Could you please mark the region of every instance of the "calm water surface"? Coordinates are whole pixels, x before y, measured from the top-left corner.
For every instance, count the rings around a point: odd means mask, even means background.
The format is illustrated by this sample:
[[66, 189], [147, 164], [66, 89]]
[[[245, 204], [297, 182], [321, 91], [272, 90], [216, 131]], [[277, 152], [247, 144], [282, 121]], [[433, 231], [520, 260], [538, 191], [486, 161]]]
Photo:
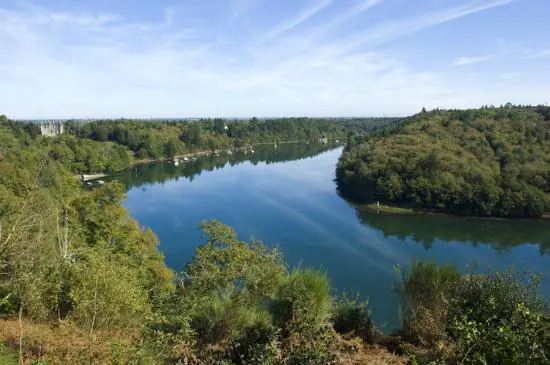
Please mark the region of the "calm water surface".
[[[280, 245], [289, 265], [300, 265], [325, 269], [336, 289], [360, 294], [369, 298], [376, 322], [389, 330], [398, 326], [397, 301], [390, 288], [397, 280], [393, 265], [407, 266], [412, 259], [425, 258], [452, 265], [462, 270], [472, 263], [500, 269], [514, 264], [517, 269], [528, 269], [550, 275], [550, 221], [521, 221], [487, 220], [419, 215], [396, 216], [375, 214], [353, 206], [337, 194], [334, 181], [335, 165], [342, 149], [314, 144], [257, 147], [254, 155], [239, 153], [217, 157], [203, 157], [176, 167], [168, 162], [144, 165], [124, 172], [116, 177], [128, 186], [127, 208], [140, 224], [152, 228], [161, 240], [160, 248], [165, 254], [167, 265], [180, 272], [194, 252], [195, 247], [203, 241], [197, 226], [201, 220], [214, 218], [234, 227], [243, 240], [253, 236], [267, 243]], [[550, 298], [550, 280], [544, 279], [541, 289]]]

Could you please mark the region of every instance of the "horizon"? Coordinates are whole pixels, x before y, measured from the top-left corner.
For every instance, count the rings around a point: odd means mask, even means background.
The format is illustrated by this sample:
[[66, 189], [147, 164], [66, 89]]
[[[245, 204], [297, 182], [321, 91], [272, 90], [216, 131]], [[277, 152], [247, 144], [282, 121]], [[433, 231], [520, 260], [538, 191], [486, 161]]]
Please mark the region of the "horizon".
[[[531, 0], [451, 0], [444, 3], [431, 0], [311, 0], [300, 2], [285, 0], [275, 3], [264, 0], [208, 0], [198, 3], [189, 0], [148, 2], [101, 2], [86, 0], [74, 2], [42, 1], [9, 1], [0, 4], [0, 46], [5, 51], [0, 63], [0, 112], [15, 120], [178, 119], [222, 118], [227, 119], [274, 119], [305, 115], [309, 118], [398, 118], [417, 113], [422, 109], [460, 109], [505, 104], [510, 101], [518, 104], [543, 105], [550, 101], [550, 38], [546, 29], [546, 16], [550, 11], [550, 3]], [[165, 117], [161, 115], [186, 115], [182, 117]]]
[[[131, 117], [127, 116], [117, 117], [95, 117], [77, 118], [73, 117], [61, 118], [12, 118], [5, 116], [9, 119], [19, 122], [66, 122], [73, 121], [77, 122], [112, 121], [124, 120], [135, 121], [205, 121], [219, 119], [226, 121], [248, 121], [254, 118], [261, 121], [288, 119], [315, 119], [328, 120], [332, 119], [336, 120], [370, 119], [391, 119], [410, 118], [420, 112], [410, 114], [398, 115], [358, 116], [313, 116], [301, 115], [291, 116], [237, 117], [229, 117], [225, 116], [215, 117], [210, 116], [188, 117]], [[494, 109], [503, 108], [508, 108], [507, 104], [510, 104], [512, 108], [518, 107], [521, 108], [525, 107], [530, 108], [543, 107], [547, 107], [548, 103], [542, 104], [515, 104], [508, 101], [506, 104], [496, 105], [483, 105], [470, 108], [442, 109], [444, 108], [425, 109], [428, 113], [433, 111], [476, 110], [484, 108], [490, 108]]]

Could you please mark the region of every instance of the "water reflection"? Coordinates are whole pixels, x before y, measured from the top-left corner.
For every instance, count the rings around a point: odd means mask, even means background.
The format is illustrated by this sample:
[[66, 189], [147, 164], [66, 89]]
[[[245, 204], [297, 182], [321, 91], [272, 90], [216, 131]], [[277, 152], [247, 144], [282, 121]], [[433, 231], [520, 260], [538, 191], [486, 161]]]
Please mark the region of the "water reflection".
[[550, 253], [550, 222], [541, 220], [513, 220], [469, 218], [422, 214], [408, 214], [400, 215], [378, 214], [368, 209], [356, 207], [357, 216], [362, 223], [380, 230], [387, 237], [394, 237], [402, 240], [409, 239], [422, 244], [426, 250], [431, 249], [436, 241], [452, 241], [466, 243], [471, 243], [474, 247], [481, 244], [487, 245], [496, 250], [506, 252], [512, 248], [525, 244], [533, 244], [539, 247], [541, 255]]
[[191, 182], [205, 171], [212, 171], [234, 166], [249, 162], [254, 165], [261, 163], [270, 164], [281, 162], [292, 161], [313, 157], [338, 146], [334, 144], [298, 143], [276, 145], [268, 144], [255, 146], [253, 153], [249, 151], [234, 151], [198, 156], [187, 162], [183, 162], [178, 166], [174, 165], [171, 161], [157, 162], [139, 165], [121, 172], [107, 180], [117, 179], [127, 186], [128, 190], [146, 185], [158, 183], [163, 184], [168, 181], [184, 178]]

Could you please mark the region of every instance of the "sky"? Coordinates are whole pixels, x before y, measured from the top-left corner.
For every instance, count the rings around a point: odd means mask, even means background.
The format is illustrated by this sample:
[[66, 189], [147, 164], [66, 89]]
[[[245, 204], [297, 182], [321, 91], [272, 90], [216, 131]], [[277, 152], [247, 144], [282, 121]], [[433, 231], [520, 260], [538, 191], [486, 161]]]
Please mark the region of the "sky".
[[550, 102], [550, 29], [548, 23], [550, 0], [126, 0], [46, 0], [36, 1], [0, 0], [0, 113], [16, 119], [128, 117], [146, 118], [163, 117], [401, 116], [417, 112], [423, 108], [461, 108], [510, 102], [521, 104], [544, 104]]

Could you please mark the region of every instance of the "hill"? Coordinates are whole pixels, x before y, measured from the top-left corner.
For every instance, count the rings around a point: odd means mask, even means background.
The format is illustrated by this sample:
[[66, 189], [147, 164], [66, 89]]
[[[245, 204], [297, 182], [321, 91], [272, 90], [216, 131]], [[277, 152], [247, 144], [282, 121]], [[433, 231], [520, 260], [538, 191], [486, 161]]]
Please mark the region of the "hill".
[[510, 217], [540, 217], [550, 210], [550, 107], [513, 106], [509, 104], [501, 108], [488, 107], [465, 110], [436, 110], [415, 115], [389, 133], [376, 134], [359, 139], [350, 140], [337, 166], [337, 179], [341, 193], [360, 201], [378, 200], [466, 215]]

